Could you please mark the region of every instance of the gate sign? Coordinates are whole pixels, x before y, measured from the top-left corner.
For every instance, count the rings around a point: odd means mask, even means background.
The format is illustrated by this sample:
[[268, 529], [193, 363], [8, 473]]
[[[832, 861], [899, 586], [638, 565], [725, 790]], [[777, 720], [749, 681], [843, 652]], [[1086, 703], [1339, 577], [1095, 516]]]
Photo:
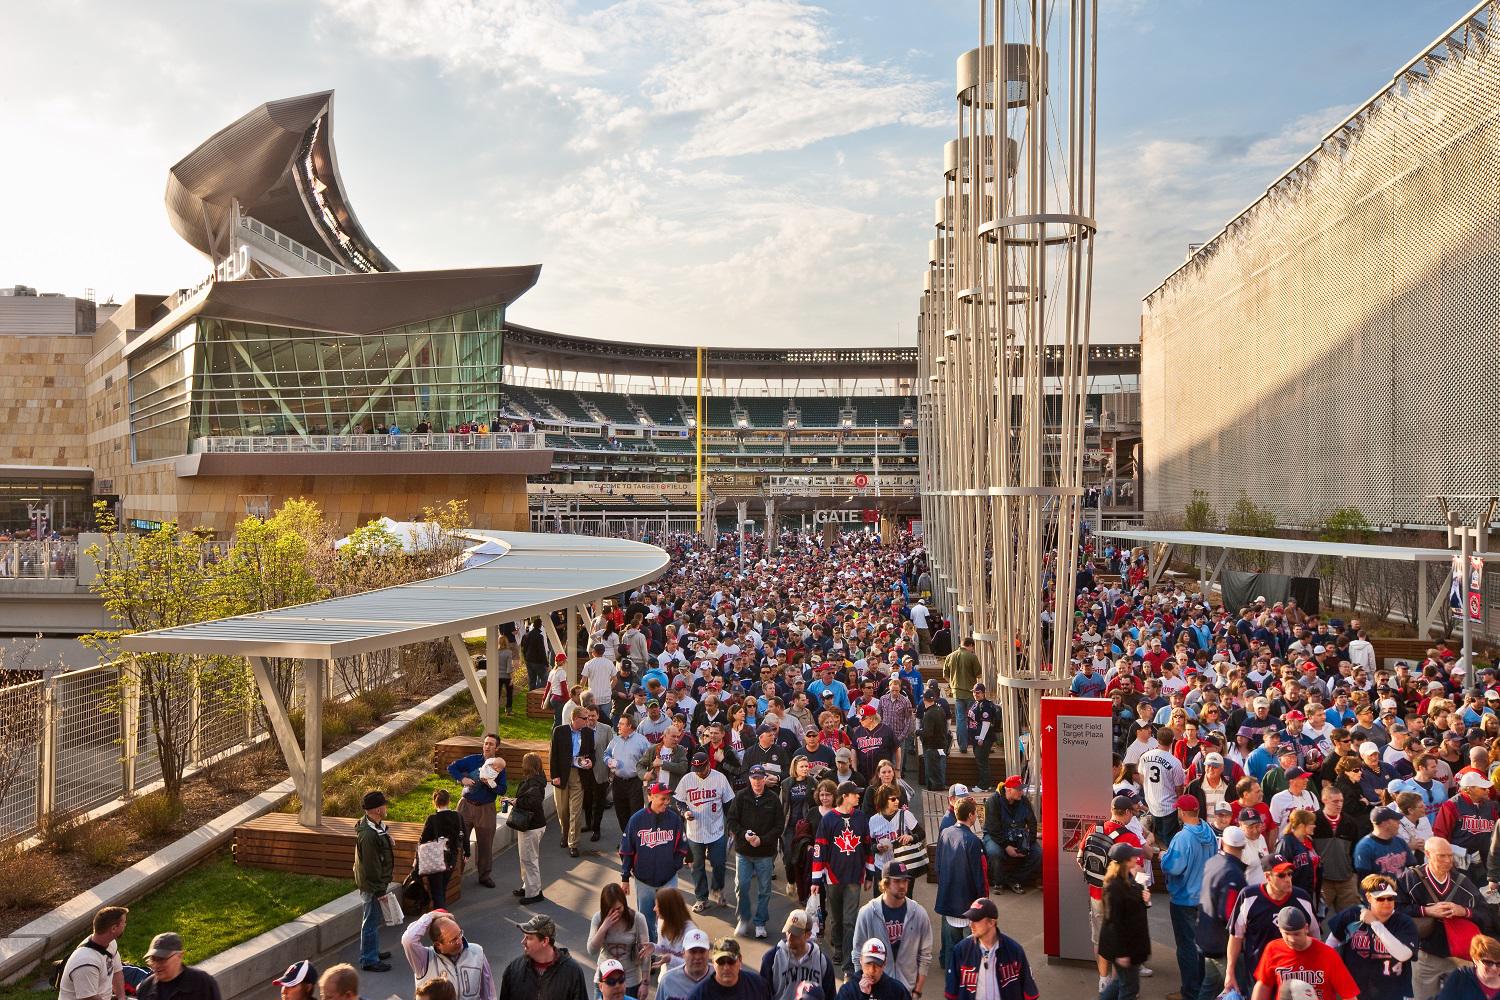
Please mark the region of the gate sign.
[[862, 473], [854, 475], [853, 482], [854, 487], [862, 489], [867, 487], [869, 483], [869, 477], [865, 474]]
[[878, 522], [878, 511], [871, 509], [862, 510], [848, 509], [820, 510], [813, 512], [813, 520], [814, 524], [839, 523], [865, 523]]
[[1108, 820], [1113, 788], [1110, 784], [1112, 744], [1111, 700], [1097, 698], [1043, 697], [1040, 701], [1041, 744], [1039, 801], [1043, 839], [1044, 941], [1047, 956], [1089, 962], [1095, 961], [1090, 939], [1088, 887], [1076, 862], [1077, 852], [1091, 831]]

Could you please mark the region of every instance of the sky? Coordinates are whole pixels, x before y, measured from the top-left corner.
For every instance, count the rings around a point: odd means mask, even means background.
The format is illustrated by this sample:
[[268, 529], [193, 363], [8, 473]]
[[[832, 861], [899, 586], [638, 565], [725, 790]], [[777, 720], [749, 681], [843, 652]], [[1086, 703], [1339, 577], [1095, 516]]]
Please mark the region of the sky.
[[[955, 136], [954, 59], [977, 43], [979, 0], [351, 0], [111, 3], [4, 3], [0, 55], [0, 283], [116, 299], [196, 284], [208, 265], [170, 229], [161, 203], [168, 168], [218, 129], [264, 101], [333, 88], [339, 171], [366, 232], [404, 270], [541, 263], [541, 280], [508, 313], [518, 323], [584, 336], [664, 343], [745, 346], [912, 345], [945, 141]], [[1141, 298], [1182, 262], [1187, 245], [1210, 236], [1472, 6], [1465, 0], [1100, 0], [1098, 222], [1093, 338], [1098, 343], [1137, 340]]]

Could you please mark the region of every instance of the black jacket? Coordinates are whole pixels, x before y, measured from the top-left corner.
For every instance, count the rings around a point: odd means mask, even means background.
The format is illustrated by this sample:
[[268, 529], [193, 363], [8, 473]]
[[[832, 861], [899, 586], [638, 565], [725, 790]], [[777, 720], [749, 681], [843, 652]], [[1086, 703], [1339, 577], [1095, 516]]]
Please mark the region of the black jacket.
[[1024, 796], [1014, 803], [1007, 802], [1003, 791], [996, 791], [986, 804], [984, 832], [1001, 846], [1028, 847], [1037, 840], [1037, 818], [1029, 802]]
[[1141, 887], [1128, 878], [1120, 877], [1107, 881], [1102, 892], [1103, 917], [1100, 924], [1097, 954], [1111, 961], [1126, 956], [1136, 967], [1142, 964], [1150, 957], [1151, 945], [1147, 908], [1142, 895]]
[[505, 969], [501, 976], [497, 992], [497, 1000], [590, 1000], [592, 993], [583, 969], [566, 948], [557, 947], [557, 960], [538, 976], [529, 958], [523, 954], [514, 959]]
[[[550, 751], [549, 769], [551, 778], [560, 780], [566, 785], [569, 774], [573, 769], [572, 730], [570, 725], [564, 724], [554, 728]], [[593, 728], [585, 728], [579, 731], [581, 739], [579, 756], [595, 760], [594, 733]], [[591, 782], [593, 777], [593, 769], [582, 769], [581, 773], [586, 782]]]
[[166, 984], [158, 983], [155, 974], [145, 979], [137, 989], [136, 996], [145, 1000], [161, 1000], [165, 997], [175, 1000], [221, 1000], [220, 989], [214, 977], [207, 972], [185, 965], [178, 977]]
[[947, 749], [949, 740], [949, 726], [948, 717], [941, 704], [934, 702], [931, 706], [925, 709], [921, 718], [921, 733], [923, 750]]
[[426, 819], [419, 841], [423, 843], [435, 841], [443, 837], [447, 838], [444, 857], [447, 868], [452, 869], [455, 865], [460, 847], [466, 857], [470, 856], [470, 849], [467, 824], [459, 813], [452, 809], [444, 809], [430, 814]]
[[543, 829], [548, 825], [544, 809], [545, 779], [540, 775], [534, 775], [523, 780], [517, 792], [514, 810], [523, 810], [535, 818], [525, 826], [525, 830]]
[[[780, 837], [783, 831], [784, 812], [780, 797], [768, 787], [760, 796], [756, 796], [750, 787], [739, 791], [725, 809], [725, 817], [734, 839], [735, 850], [738, 854], [748, 857], [766, 857], [775, 855], [780, 845]], [[752, 846], [745, 839], [746, 832], [755, 832], [761, 839], [759, 846]]]
[[522, 637], [520, 645], [524, 660], [529, 664], [545, 666], [547, 661], [546, 641], [541, 629], [529, 629]]

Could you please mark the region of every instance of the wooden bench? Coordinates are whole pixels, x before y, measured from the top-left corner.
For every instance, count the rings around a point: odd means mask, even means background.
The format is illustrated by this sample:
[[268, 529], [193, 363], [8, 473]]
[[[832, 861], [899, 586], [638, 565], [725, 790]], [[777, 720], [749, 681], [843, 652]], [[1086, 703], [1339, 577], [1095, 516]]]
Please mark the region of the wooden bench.
[[549, 719], [554, 718], [554, 712], [544, 704], [544, 689], [537, 689], [526, 692], [526, 717]]
[[[351, 881], [355, 852], [355, 819], [326, 816], [318, 828], [303, 827], [294, 814], [273, 812], [236, 827], [232, 847], [235, 863], [244, 866], [281, 870], [342, 880]], [[394, 880], [400, 882], [411, 872], [423, 823], [391, 822], [387, 824], [395, 852]], [[464, 858], [460, 855], [458, 868], [449, 883], [448, 898], [452, 902], [460, 898]]]
[[1375, 650], [1377, 664], [1381, 666], [1392, 666], [1396, 660], [1404, 661], [1414, 669], [1425, 658], [1428, 649], [1441, 645], [1441, 643], [1417, 637], [1408, 638], [1375, 638], [1370, 640]]

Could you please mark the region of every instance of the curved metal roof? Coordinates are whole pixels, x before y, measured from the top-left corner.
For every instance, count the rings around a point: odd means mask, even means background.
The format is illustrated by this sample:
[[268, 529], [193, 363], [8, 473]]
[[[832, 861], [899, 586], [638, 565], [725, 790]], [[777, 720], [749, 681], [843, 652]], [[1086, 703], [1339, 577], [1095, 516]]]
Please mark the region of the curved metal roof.
[[353, 212], [338, 171], [332, 136], [333, 90], [264, 103], [214, 134], [169, 170], [165, 199], [169, 220], [176, 233], [213, 260], [215, 236], [230, 224], [233, 204], [237, 200], [243, 213], [310, 247], [318, 248], [353, 271], [392, 271], [398, 269], [369, 239]]
[[614, 595], [655, 579], [667, 567], [668, 554], [658, 547], [622, 539], [470, 529], [462, 533], [478, 541], [494, 541], [506, 548], [505, 554], [485, 564], [419, 582], [270, 611], [130, 635], [120, 641], [127, 651], [217, 655], [331, 659], [446, 637]]

